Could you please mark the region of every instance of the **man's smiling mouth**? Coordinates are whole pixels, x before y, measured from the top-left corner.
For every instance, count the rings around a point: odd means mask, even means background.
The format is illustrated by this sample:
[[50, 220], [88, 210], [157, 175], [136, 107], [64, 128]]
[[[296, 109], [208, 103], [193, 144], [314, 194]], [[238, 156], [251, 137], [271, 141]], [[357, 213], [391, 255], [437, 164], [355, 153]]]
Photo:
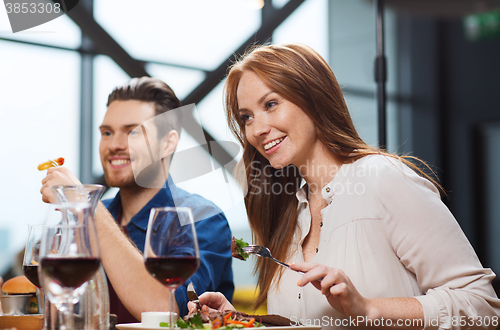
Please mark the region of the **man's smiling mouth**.
[[128, 159], [115, 159], [110, 161], [111, 165], [115, 166], [119, 166], [129, 164], [131, 161]]

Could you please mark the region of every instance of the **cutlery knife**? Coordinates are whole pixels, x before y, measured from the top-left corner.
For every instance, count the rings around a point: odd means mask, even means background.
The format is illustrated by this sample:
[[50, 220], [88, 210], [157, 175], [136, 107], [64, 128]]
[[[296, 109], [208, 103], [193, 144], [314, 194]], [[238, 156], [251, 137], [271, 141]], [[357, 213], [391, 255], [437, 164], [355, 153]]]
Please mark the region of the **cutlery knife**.
[[197, 294], [191, 281], [187, 287], [187, 294], [189, 301], [191, 301], [195, 303], [199, 303], [199, 299]]

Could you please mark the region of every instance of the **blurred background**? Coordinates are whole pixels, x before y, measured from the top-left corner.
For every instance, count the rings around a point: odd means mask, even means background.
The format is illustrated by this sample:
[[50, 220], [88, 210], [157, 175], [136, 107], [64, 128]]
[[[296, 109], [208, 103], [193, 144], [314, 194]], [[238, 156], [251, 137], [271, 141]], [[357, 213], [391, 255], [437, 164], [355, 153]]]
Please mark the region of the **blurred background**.
[[[343, 90], [357, 129], [368, 144], [378, 146], [376, 85], [374, 77], [376, 7], [373, 0], [141, 0], [80, 0], [73, 11], [42, 25], [16, 33], [12, 32], [5, 7], [0, 7], [0, 119], [3, 127], [0, 131], [0, 276], [8, 277], [22, 272], [15, 256], [24, 248], [29, 224], [44, 223], [46, 208], [39, 192], [44, 174], [35, 168], [40, 162], [59, 157], [65, 157], [67, 167], [85, 183], [104, 183], [98, 152], [99, 136], [98, 127], [105, 113], [107, 96], [115, 86], [122, 84], [133, 76], [148, 75], [162, 79], [170, 85], [184, 104], [195, 103], [198, 119], [205, 131], [204, 142], [182, 131], [180, 149], [205, 144], [209, 141], [235, 141], [227, 128], [222, 105], [222, 88], [227, 67], [236, 54], [241, 54], [250, 43], [302, 42], [317, 50], [330, 64]], [[387, 146], [389, 151], [416, 156], [430, 164], [449, 195], [444, 201], [453, 213], [485, 266], [500, 272], [500, 99], [500, 3], [492, 0], [386, 0], [384, 12], [385, 24], [385, 49], [387, 60]], [[182, 188], [210, 199], [224, 209], [234, 235], [250, 242], [251, 238], [241, 193], [230, 174], [230, 185], [213, 185], [227, 174], [221, 166], [215, 171], [178, 185]], [[253, 262], [233, 261], [237, 288], [254, 287]], [[105, 197], [112, 197], [117, 192], [110, 188]], [[213, 159], [224, 167], [226, 160]], [[182, 168], [172, 168], [172, 175], [175, 181], [175, 172]]]

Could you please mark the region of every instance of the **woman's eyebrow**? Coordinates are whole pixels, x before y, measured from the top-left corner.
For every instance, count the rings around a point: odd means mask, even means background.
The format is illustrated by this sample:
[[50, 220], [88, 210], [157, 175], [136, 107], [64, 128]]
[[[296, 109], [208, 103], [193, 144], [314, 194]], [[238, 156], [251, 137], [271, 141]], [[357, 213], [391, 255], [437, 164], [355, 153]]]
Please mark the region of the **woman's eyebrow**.
[[274, 91], [270, 91], [266, 93], [259, 99], [259, 103], [262, 103], [267, 96], [273, 93], [274, 93]]
[[[267, 96], [273, 93], [275, 93], [274, 91], [270, 91], [266, 93], [258, 100], [258, 103], [262, 103]], [[248, 110], [245, 108], [242, 108], [238, 109], [238, 112], [244, 111]]]

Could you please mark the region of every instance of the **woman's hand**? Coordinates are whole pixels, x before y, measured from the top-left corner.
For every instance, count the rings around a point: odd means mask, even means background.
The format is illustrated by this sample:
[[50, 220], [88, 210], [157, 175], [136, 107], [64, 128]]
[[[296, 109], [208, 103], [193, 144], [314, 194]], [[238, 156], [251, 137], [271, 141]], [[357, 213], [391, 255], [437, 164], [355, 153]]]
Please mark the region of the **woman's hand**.
[[[235, 309], [222, 293], [218, 292], [206, 292], [199, 296], [199, 300], [201, 307], [201, 312], [208, 312], [219, 311], [221, 312], [227, 310], [235, 311]], [[196, 304], [192, 302], [188, 302], [187, 306], [190, 314], [196, 312]]]
[[341, 270], [314, 263], [300, 263], [296, 264], [290, 264], [291, 269], [306, 272], [297, 284], [302, 287], [309, 283], [322, 292], [331, 306], [336, 310], [346, 316], [350, 316], [355, 317], [360, 316], [371, 317], [370, 304], [370, 300], [361, 295], [354, 286], [347, 275]]
[[56, 185], [81, 185], [81, 183], [67, 168], [63, 167], [54, 167], [47, 169], [46, 177], [42, 181], [42, 187], [40, 191], [42, 195], [42, 200], [47, 203], [55, 203], [56, 201], [55, 196], [51, 193], [50, 187]]

